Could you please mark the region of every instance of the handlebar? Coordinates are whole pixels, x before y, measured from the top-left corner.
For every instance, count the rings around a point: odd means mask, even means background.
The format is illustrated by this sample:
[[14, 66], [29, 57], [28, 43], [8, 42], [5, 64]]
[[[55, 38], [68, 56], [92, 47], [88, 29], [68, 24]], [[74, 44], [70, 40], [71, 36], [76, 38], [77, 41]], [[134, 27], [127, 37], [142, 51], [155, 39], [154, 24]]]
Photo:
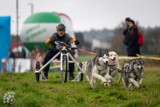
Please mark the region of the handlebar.
[[60, 41], [55, 41], [56, 46], [57, 45], [61, 45], [65, 46], [65, 43]]
[[58, 50], [65, 49], [62, 47], [66, 47], [64, 48], [68, 50], [69, 49], [73, 50], [78, 48], [75, 46], [71, 46], [71, 42], [69, 45], [61, 41], [55, 41], [56, 47]]

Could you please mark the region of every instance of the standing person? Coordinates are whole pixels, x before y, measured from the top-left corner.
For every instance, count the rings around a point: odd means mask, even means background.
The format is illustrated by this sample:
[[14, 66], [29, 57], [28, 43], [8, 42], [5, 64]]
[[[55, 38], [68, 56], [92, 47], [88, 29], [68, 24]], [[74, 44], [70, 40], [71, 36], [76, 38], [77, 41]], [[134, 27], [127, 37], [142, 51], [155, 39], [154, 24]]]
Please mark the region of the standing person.
[[[79, 41], [74, 39], [71, 37], [66, 33], [65, 32], [66, 27], [65, 26], [65, 25], [61, 23], [56, 27], [57, 31], [56, 33], [52, 34], [52, 36], [45, 41], [46, 44], [50, 44], [50, 48], [47, 52], [44, 58], [44, 60], [43, 64], [45, 65], [52, 57], [56, 55], [59, 51], [56, 47], [55, 41], [59, 41], [63, 42], [67, 44], [69, 44], [69, 43], [74, 41], [77, 46], [79, 43]], [[74, 73], [73, 75], [74, 69], [74, 63], [69, 63], [69, 79], [72, 80], [74, 79]], [[48, 79], [48, 73], [50, 66], [50, 64], [44, 68], [44, 74], [47, 79]], [[74, 52], [71, 52], [72, 55], [74, 55]], [[60, 59], [60, 56], [58, 56], [58, 59]]]
[[123, 32], [124, 38], [123, 42], [125, 46], [126, 44], [126, 52], [128, 56], [128, 43], [129, 39], [128, 34], [130, 32], [129, 21], [132, 20], [128, 17], [126, 18], [125, 19], [126, 28]]
[[9, 53], [9, 58], [11, 58], [15, 59], [15, 54], [10, 48]]
[[10, 49], [9, 52], [9, 57], [8, 58], [14, 59], [12, 61], [14, 62], [10, 63], [11, 67], [11, 71], [15, 72], [13, 71], [15, 71], [15, 59], [16, 57], [14, 52]]
[[129, 21], [129, 26], [130, 30], [128, 34], [127, 34], [129, 41], [128, 42], [128, 46], [127, 44], [128, 48], [128, 56], [137, 56], [137, 54], [140, 54], [140, 46], [138, 44], [138, 39], [139, 35], [138, 34], [138, 30], [137, 26], [136, 26], [134, 21], [132, 20]]

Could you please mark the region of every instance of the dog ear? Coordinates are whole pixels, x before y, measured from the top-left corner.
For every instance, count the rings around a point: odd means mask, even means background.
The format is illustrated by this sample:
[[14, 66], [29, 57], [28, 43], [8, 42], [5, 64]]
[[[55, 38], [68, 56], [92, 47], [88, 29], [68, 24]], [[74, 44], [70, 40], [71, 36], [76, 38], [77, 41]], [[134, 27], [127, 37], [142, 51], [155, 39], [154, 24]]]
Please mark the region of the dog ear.
[[98, 57], [102, 57], [103, 55], [103, 51], [100, 49], [99, 48], [97, 55]]
[[140, 64], [144, 64], [144, 60], [141, 58], [139, 58], [139, 61], [142, 63]]
[[105, 52], [107, 55], [108, 57], [109, 55], [109, 51], [110, 50], [106, 49]]

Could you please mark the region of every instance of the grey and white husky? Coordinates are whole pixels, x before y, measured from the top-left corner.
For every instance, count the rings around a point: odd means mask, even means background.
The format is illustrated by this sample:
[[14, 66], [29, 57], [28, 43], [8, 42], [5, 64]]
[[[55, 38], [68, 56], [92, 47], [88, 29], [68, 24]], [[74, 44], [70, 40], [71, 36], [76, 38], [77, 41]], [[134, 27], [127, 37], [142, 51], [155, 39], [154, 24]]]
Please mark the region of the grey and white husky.
[[[84, 74], [85, 72], [86, 76], [86, 77], [89, 82], [91, 86], [91, 88], [95, 88], [96, 86], [96, 82], [97, 80], [101, 80], [101, 83], [105, 85], [109, 84], [108, 85], [113, 81], [113, 80], [112, 76], [107, 74], [109, 69], [109, 66], [108, 66], [110, 62], [109, 61], [110, 61], [109, 57], [109, 53], [108, 51], [104, 52], [100, 51], [93, 60], [87, 61], [86, 62], [82, 62], [82, 70]], [[110, 60], [112, 61], [114, 60]], [[114, 59], [115, 61], [115, 58]], [[112, 63], [114, 62], [111, 62]]]
[[127, 90], [130, 90], [133, 85], [139, 88], [142, 82], [144, 73], [144, 62], [140, 57], [139, 59], [135, 59], [129, 60], [125, 62], [124, 63], [123, 67], [122, 68], [122, 78], [125, 86]]

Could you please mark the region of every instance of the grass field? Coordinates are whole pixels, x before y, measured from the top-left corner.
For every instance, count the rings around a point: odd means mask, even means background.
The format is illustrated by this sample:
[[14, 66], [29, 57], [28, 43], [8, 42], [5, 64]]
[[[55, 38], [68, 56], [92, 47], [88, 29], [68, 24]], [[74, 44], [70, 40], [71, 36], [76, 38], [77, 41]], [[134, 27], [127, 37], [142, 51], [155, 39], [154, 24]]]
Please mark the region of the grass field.
[[[160, 107], [160, 67], [147, 67], [149, 68], [145, 68], [144, 80], [142, 85], [139, 89], [135, 88], [134, 87], [132, 91], [126, 91], [122, 82], [120, 84], [114, 83], [113, 86], [109, 87], [105, 87], [97, 83], [97, 85], [96, 89], [91, 89], [86, 79], [82, 82], [76, 82], [68, 81], [64, 84], [60, 83], [60, 73], [58, 72], [50, 72], [49, 75], [49, 80], [40, 82], [39, 83], [35, 82], [35, 76], [33, 72], [31, 73], [21, 73], [17, 74], [13, 73], [0, 73], [0, 107], [11, 107], [9, 106], [16, 107]], [[14, 91], [15, 93], [15, 98], [16, 100], [14, 104], [12, 105], [3, 104], [3, 98], [4, 94], [9, 91]]]

